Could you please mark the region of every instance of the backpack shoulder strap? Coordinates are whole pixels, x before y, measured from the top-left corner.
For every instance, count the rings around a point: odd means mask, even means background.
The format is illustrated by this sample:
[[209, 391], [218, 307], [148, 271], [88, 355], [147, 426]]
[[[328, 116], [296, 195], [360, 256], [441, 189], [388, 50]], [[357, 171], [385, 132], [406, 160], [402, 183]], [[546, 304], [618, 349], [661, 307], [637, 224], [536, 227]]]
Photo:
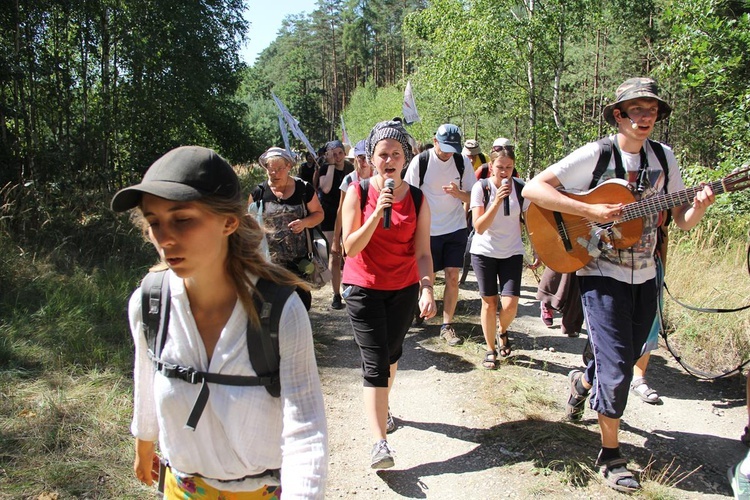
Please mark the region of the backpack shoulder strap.
[[453, 157], [455, 165], [459, 174], [459, 189], [463, 190], [463, 176], [465, 168], [464, 157], [458, 153], [453, 153]]
[[411, 195], [415, 208], [417, 218], [420, 212], [421, 205], [423, 200], [423, 194], [421, 190], [417, 187], [409, 185]]
[[364, 211], [366, 204], [368, 196], [370, 182], [368, 177], [367, 179], [360, 179], [359, 183], [360, 189], [359, 187], [360, 201], [360, 211]]
[[259, 277], [256, 287], [262, 299], [257, 294], [254, 299], [260, 319], [260, 329], [254, 328], [248, 321], [247, 332], [247, 344], [250, 361], [258, 377], [272, 377], [271, 383], [265, 386], [269, 394], [274, 397], [280, 397], [280, 390], [279, 365], [280, 361], [279, 350], [279, 324], [282, 311], [289, 297], [295, 290], [294, 286], [280, 285]]
[[418, 156], [419, 170], [419, 187], [423, 186], [425, 174], [427, 169], [429, 158], [429, 150], [421, 152]]
[[490, 196], [489, 180], [488, 178], [484, 178], [480, 180], [483, 193], [483, 203], [485, 210], [487, 206], [488, 205]]
[[143, 329], [151, 359], [159, 359], [167, 338], [171, 301], [169, 283], [166, 270], [155, 272], [149, 272], [142, 281], [141, 286], [142, 317]]
[[667, 192], [668, 188], [669, 174], [669, 168], [665, 153], [662, 144], [656, 141], [649, 139], [648, 141], [661, 166], [664, 173], [665, 179], [664, 191]]
[[524, 209], [523, 211], [524, 203], [524, 198], [522, 194], [522, 191], [525, 186], [525, 182], [521, 179], [516, 177], [512, 177], [512, 180], [515, 185], [515, 191], [517, 196], [517, 200], [520, 208], [519, 216], [521, 224], [525, 222], [524, 215]]
[[611, 158], [612, 152], [612, 143], [608, 136], [596, 142], [600, 145], [600, 154], [595, 168], [592, 174], [592, 178], [589, 189], [593, 189], [597, 184], [602, 175], [606, 170]]

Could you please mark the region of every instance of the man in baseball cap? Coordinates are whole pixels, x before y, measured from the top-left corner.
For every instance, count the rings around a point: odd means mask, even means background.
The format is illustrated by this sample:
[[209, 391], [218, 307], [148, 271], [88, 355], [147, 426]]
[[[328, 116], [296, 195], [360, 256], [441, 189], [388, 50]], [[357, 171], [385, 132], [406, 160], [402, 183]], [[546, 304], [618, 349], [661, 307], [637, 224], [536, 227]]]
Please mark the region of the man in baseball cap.
[[458, 126], [448, 123], [439, 126], [433, 139], [434, 147], [421, 153], [411, 161], [404, 178], [407, 183], [420, 188], [429, 204], [431, 215], [430, 235], [434, 272], [445, 270], [445, 287], [443, 297], [443, 322], [441, 328], [441, 336], [451, 347], [462, 343], [463, 339], [457, 335], [452, 323], [458, 299], [459, 276], [464, 260], [464, 253], [468, 237], [466, 215], [464, 204], [469, 202], [471, 189], [476, 180], [472, 166], [468, 158], [460, 154], [462, 143], [461, 131]]

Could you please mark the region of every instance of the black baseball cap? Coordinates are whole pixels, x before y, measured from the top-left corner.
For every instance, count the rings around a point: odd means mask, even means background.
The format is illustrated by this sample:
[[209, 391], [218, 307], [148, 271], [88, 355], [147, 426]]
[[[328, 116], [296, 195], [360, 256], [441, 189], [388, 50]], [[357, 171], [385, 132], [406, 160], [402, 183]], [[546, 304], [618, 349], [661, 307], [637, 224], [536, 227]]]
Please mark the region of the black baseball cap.
[[120, 190], [114, 196], [111, 202], [111, 208], [116, 212], [122, 212], [138, 206], [143, 193], [151, 194], [172, 201], [194, 201], [206, 196], [213, 196], [240, 201], [240, 185], [238, 177], [229, 163], [211, 149], [198, 146], [182, 146], [170, 151], [158, 159], [149, 167], [140, 183]]

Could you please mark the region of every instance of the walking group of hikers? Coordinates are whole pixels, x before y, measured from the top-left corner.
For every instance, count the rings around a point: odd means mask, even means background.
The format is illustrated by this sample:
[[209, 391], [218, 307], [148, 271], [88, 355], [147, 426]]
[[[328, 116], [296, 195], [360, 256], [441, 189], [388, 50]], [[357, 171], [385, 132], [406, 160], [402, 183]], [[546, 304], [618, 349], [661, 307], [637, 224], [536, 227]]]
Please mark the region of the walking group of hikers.
[[[650, 78], [630, 78], [617, 89], [615, 100], [603, 110], [605, 120], [617, 130], [603, 141], [586, 144], [525, 183], [517, 180], [513, 142], [499, 137], [486, 158], [476, 141], [463, 142], [459, 128], [450, 123], [438, 127], [430, 148], [418, 153], [416, 143], [399, 120], [380, 122], [352, 150], [352, 166], [339, 140], [326, 144], [322, 166], [310, 155], [299, 171], [309, 182], [290, 175], [296, 161], [283, 148], [270, 148], [259, 158], [269, 177], [253, 191], [248, 202], [263, 218], [249, 217], [236, 174], [227, 162], [209, 149], [190, 145], [170, 151], [150, 167], [140, 183], [117, 192], [112, 201], [113, 211], [134, 211], [136, 222], [157, 251], [160, 263], [129, 299], [129, 321], [136, 348], [133, 434], [136, 439], [135, 474], [146, 485], [158, 479], [167, 498], [259, 498], [324, 498], [328, 464], [327, 426], [307, 309], [311, 307], [310, 282], [322, 258], [311, 230], [319, 226], [330, 245], [328, 266], [333, 288], [332, 309], [346, 308], [361, 355], [364, 405], [373, 445], [367, 462], [375, 470], [394, 466], [393, 452], [386, 435], [397, 428], [389, 408], [389, 395], [403, 351], [404, 338], [416, 315], [418, 322], [435, 317], [434, 274], [442, 270], [445, 277], [440, 335], [451, 347], [463, 341], [453, 322], [468, 239], [466, 205], [473, 232], [468, 248], [482, 303], [480, 320], [487, 347], [481, 365], [492, 370], [511, 350], [507, 331], [516, 314], [525, 259], [520, 223], [530, 203], [557, 214], [569, 214], [591, 221], [590, 227], [609, 227], [623, 218], [624, 203], [581, 200], [564, 192], [587, 191], [611, 179], [621, 179], [639, 199], [685, 189], [672, 149], [648, 140], [656, 124], [672, 112]], [[618, 430], [631, 387], [646, 401], [653, 395], [634, 380], [634, 365], [643, 356], [656, 319], [660, 290], [654, 256], [664, 214], [644, 216], [642, 236], [625, 250], [602, 242], [591, 250], [592, 257], [577, 273], [547, 277], [541, 319], [551, 325], [551, 307], [579, 304], [578, 319], [564, 319], [567, 334], [577, 335], [585, 318], [591, 353], [586, 368], [570, 372], [566, 416], [580, 420], [587, 402], [598, 415], [602, 444], [595, 461], [607, 486], [627, 493], [641, 488], [619, 448]], [[715, 198], [710, 186], [701, 186], [690, 203], [670, 209], [671, 221], [685, 231], [696, 225]], [[597, 169], [606, 148], [610, 159]]]

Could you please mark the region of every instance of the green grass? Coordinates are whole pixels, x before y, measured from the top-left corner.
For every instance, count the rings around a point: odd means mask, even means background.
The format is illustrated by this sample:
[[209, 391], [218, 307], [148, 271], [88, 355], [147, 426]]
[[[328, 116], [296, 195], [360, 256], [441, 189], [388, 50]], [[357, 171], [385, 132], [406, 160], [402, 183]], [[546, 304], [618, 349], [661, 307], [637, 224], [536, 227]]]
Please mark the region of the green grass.
[[[670, 243], [665, 280], [672, 294], [684, 303], [705, 308], [731, 308], [750, 304], [750, 280], [746, 262], [747, 238], [722, 234], [721, 225], [710, 221], [687, 233], [674, 229], [670, 230]], [[704, 371], [715, 373], [731, 370], [750, 356], [750, 311], [717, 314], [692, 312], [665, 295], [665, 312], [670, 344], [676, 348], [688, 364]]]

